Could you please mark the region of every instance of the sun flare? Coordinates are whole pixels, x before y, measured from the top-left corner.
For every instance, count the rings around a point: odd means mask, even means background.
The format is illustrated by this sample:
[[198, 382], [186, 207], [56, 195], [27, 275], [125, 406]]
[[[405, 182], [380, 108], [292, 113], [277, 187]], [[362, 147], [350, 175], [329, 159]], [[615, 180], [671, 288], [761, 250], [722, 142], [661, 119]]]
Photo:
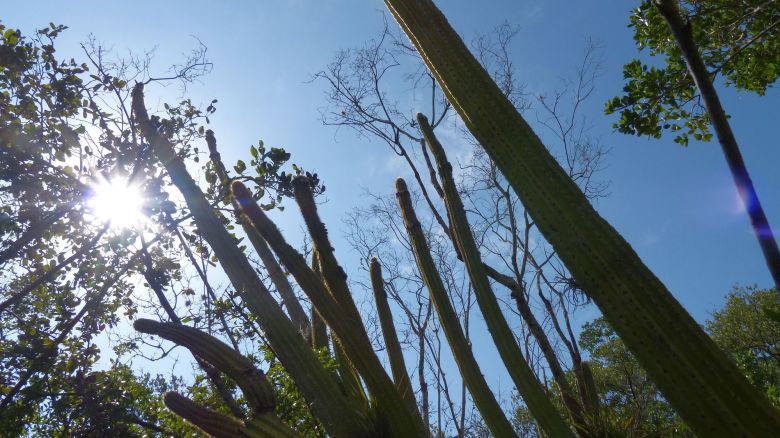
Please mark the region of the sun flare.
[[93, 191], [88, 204], [91, 212], [95, 219], [102, 222], [110, 222], [112, 228], [118, 228], [122, 229], [135, 227], [141, 224], [145, 217], [142, 211], [144, 200], [138, 188], [124, 180], [116, 180], [110, 181], [102, 178], [98, 183], [93, 186]]

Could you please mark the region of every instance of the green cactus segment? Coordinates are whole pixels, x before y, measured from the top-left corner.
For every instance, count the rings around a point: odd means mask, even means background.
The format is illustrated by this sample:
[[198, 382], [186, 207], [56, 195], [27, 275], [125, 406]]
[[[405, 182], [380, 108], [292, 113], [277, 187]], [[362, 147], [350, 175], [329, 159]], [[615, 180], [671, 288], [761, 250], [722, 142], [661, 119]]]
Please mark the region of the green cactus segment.
[[260, 414], [245, 422], [223, 414], [210, 410], [175, 392], [167, 392], [163, 397], [164, 404], [173, 412], [194, 424], [201, 429], [211, 435], [218, 438], [232, 438], [236, 437], [257, 438], [292, 438], [300, 435], [285, 425], [271, 413]]
[[134, 324], [135, 329], [143, 333], [156, 335], [189, 349], [193, 355], [204, 360], [223, 372], [237, 383], [254, 412], [265, 412], [274, 410], [275, 402], [273, 389], [266, 379], [265, 374], [254, 366], [252, 362], [216, 338], [195, 328], [173, 323], [164, 323], [147, 319], [137, 319]]
[[361, 409], [368, 410], [368, 399], [363, 388], [359, 375], [355, 367], [350, 361], [339, 340], [335, 338], [334, 343], [334, 352], [338, 368], [340, 378], [346, 392], [349, 396], [360, 402]]
[[514, 383], [533, 416], [545, 432], [550, 436], [558, 437], [573, 436], [572, 432], [550, 400], [525, 359], [501, 310], [489, 282], [461, 200], [452, 175], [452, 167], [447, 158], [444, 150], [431, 128], [427, 119], [421, 113], [417, 117], [420, 128], [436, 162], [444, 193], [446, 206], [460, 253], [466, 266], [477, 301], [495, 345]]
[[428, 435], [420, 417], [409, 410], [376, 356], [370, 341], [360, 320], [349, 316], [349, 311], [334, 299], [319, 277], [310, 269], [302, 255], [286, 242], [276, 226], [251, 199], [249, 191], [238, 181], [233, 181], [232, 188], [234, 198], [242, 211], [271, 247], [331, 329], [331, 333], [341, 344], [350, 360], [362, 377], [373, 399], [377, 401], [377, 410], [384, 424], [378, 427], [386, 427], [392, 435], [408, 437]]
[[365, 436], [368, 431], [368, 422], [363, 413], [354, 411], [333, 377], [322, 365], [258, 277], [247, 259], [214, 212], [202, 192], [188, 172], [184, 163], [177, 155], [169, 141], [158, 133], [150, 122], [143, 100], [143, 84], [137, 84], [133, 91], [133, 111], [137, 122], [144, 136], [150, 144], [157, 158], [165, 167], [172, 181], [181, 192], [203, 236], [215, 253], [229, 279], [248, 307], [261, 323], [270, 344], [284, 367], [293, 378], [316, 416], [331, 435], [339, 437]]
[[417, 264], [427, 287], [443, 329], [462, 377], [472, 396], [474, 402], [491, 432], [497, 437], [506, 437], [515, 436], [513, 429], [489, 387], [474, 357], [468, 342], [461, 328], [459, 319], [449, 300], [449, 296], [437, 271], [420, 224], [415, 214], [409, 193], [403, 179], [399, 178], [396, 182], [396, 193], [405, 226], [411, 242]]
[[[319, 350], [324, 348], [329, 349], [329, 337], [327, 331], [327, 327], [324, 320], [319, 314], [313, 305], [311, 308], [311, 339], [313, 347], [314, 348]], [[319, 261], [316, 249], [312, 251], [311, 258], [311, 268], [316, 275], [321, 277], [319, 270]]]
[[246, 426], [242, 436], [251, 437], [276, 438], [294, 438], [302, 436], [283, 423], [276, 417], [269, 413], [254, 417], [246, 422]]
[[[340, 379], [346, 393], [358, 403], [361, 409], [368, 410], [368, 399], [365, 392], [358, 373], [354, 365], [352, 364], [338, 339], [334, 339], [333, 350], [338, 367], [338, 372]], [[319, 248], [315, 241], [311, 257], [311, 268], [313, 273], [328, 287], [322, 274], [322, 267]], [[314, 323], [319, 321], [323, 326], [322, 335], [325, 336], [324, 342], [327, 346], [327, 333], [324, 332], [325, 322], [317, 314], [317, 320], [312, 319], [312, 329], [314, 329]]]
[[591, 368], [589, 362], [583, 361], [580, 365], [580, 370], [581, 376], [577, 379], [580, 384], [579, 390], [587, 412], [594, 424], [599, 424], [598, 418], [600, 414], [600, 403], [598, 394]]
[[241, 437], [245, 426], [243, 422], [227, 415], [216, 412], [201, 406], [189, 399], [175, 392], [168, 392], [162, 397], [166, 407], [178, 415], [194, 424], [204, 431], [217, 438], [226, 438]]
[[372, 289], [376, 304], [377, 312], [380, 323], [394, 381], [396, 386], [401, 394], [414, 409], [417, 410], [416, 399], [411, 385], [411, 381], [407, 371], [401, 346], [397, 336], [390, 307], [389, 305], [382, 275], [382, 268], [380, 263], [376, 258], [372, 257], [370, 264], [370, 276]]
[[[306, 334], [309, 330], [309, 323], [306, 313], [295, 295], [291, 285], [263, 239], [239, 217], [241, 223], [253, 247], [266, 269], [271, 280], [276, 287], [289, 316], [298, 329], [300, 333]], [[206, 140], [209, 151], [209, 158], [216, 172], [222, 187], [220, 196], [224, 198], [229, 194], [230, 178], [218, 151], [216, 139], [212, 130], [206, 130]]]
[[[329, 240], [326, 228], [320, 219], [318, 214], [308, 178], [301, 176], [294, 178], [292, 184], [295, 197], [312, 240], [313, 245], [318, 257], [321, 278], [324, 282], [331, 296], [342, 308], [342, 318], [350, 319], [349, 323], [365, 333], [360, 315], [352, 297], [347, 281], [347, 275], [336, 259], [333, 248]], [[369, 339], [366, 333], [365, 338]]]
[[643, 263], [626, 241], [597, 213], [470, 52], [431, 0], [385, 0], [388, 7], [415, 46], [447, 97], [472, 133], [485, 149], [515, 190], [543, 235], [550, 242], [583, 289], [594, 300], [610, 323], [675, 408], [695, 432], [702, 436], [771, 436], [780, 430], [780, 414], [741, 374], [732, 361], [720, 350], [652, 272]]

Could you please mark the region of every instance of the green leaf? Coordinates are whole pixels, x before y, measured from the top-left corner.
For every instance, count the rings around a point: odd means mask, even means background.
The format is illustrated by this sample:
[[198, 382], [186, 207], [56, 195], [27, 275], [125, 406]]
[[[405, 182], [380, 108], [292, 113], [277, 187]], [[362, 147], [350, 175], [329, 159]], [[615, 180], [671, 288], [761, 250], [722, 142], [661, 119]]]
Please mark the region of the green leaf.
[[13, 46], [17, 44], [19, 37], [18, 39], [18, 34], [16, 30], [10, 28], [5, 31], [5, 32], [3, 36], [5, 40], [8, 45]]

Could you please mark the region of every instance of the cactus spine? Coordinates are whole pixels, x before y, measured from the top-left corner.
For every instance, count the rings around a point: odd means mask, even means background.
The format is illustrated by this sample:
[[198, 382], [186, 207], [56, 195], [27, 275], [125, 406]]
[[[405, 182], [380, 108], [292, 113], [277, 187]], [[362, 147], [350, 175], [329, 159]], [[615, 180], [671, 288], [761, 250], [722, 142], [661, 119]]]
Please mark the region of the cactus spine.
[[600, 308], [606, 318], [689, 426], [700, 436], [770, 436], [780, 429], [780, 413], [770, 405], [766, 397], [750, 385], [730, 359], [717, 347], [660, 281], [642, 262], [626, 241], [593, 208], [475, 58], [431, 0], [384, 0], [389, 9], [415, 46], [447, 97], [472, 133], [485, 149], [515, 190], [546, 239], [550, 242], [579, 283]]

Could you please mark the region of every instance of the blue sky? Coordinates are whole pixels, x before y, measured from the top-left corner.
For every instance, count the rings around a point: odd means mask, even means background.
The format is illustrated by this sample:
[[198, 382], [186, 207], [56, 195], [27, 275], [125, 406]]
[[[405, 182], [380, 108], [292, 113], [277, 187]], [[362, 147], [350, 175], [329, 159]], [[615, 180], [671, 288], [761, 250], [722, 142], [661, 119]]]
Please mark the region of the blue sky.
[[[339, 226], [348, 208], [365, 203], [364, 188], [388, 194], [401, 167], [385, 147], [320, 124], [318, 109], [325, 104], [321, 83], [307, 83], [312, 74], [322, 69], [339, 49], [358, 46], [381, 31], [383, 4], [380, 0], [260, 1], [252, 2], [156, 1], [127, 2], [9, 2], [3, 6], [3, 23], [27, 33], [52, 21], [70, 26], [58, 45], [63, 53], [77, 55], [77, 43], [92, 33], [120, 53], [157, 47], [156, 65], [163, 67], [195, 47], [195, 35], [208, 47], [209, 58], [214, 62], [214, 71], [188, 92], [195, 102], [207, 103], [214, 98], [220, 99], [212, 124], [228, 162], [248, 157], [248, 147], [262, 137], [267, 145], [285, 147], [293, 156], [293, 161], [318, 172], [327, 185], [329, 202], [320, 210], [325, 221], [330, 224], [337, 252], [349, 259], [347, 245], [340, 236]], [[622, 64], [638, 55], [626, 23], [631, 2], [497, 1], [480, 3], [450, 0], [437, 2], [466, 41], [506, 20], [520, 27], [512, 49], [518, 75], [532, 93], [550, 92], [579, 63], [587, 37], [603, 46], [604, 72], [585, 110], [594, 126], [592, 133], [611, 149], [602, 177], [610, 182], [610, 196], [598, 202], [597, 209], [622, 233], [651, 268], [699, 322], [707, 318], [734, 285], [772, 285], [746, 216], [739, 205], [733, 183], [717, 143], [693, 143], [686, 149], [666, 138], [659, 140], [630, 137], [612, 131], [613, 117], [603, 116], [603, 103], [622, 89]], [[780, 148], [775, 134], [780, 117], [780, 94], [773, 88], [762, 98], [721, 87], [721, 96], [773, 228], [780, 229]], [[293, 209], [278, 217], [286, 231], [297, 233], [298, 223]], [[161, 98], [175, 97], [175, 90], [157, 90]]]

